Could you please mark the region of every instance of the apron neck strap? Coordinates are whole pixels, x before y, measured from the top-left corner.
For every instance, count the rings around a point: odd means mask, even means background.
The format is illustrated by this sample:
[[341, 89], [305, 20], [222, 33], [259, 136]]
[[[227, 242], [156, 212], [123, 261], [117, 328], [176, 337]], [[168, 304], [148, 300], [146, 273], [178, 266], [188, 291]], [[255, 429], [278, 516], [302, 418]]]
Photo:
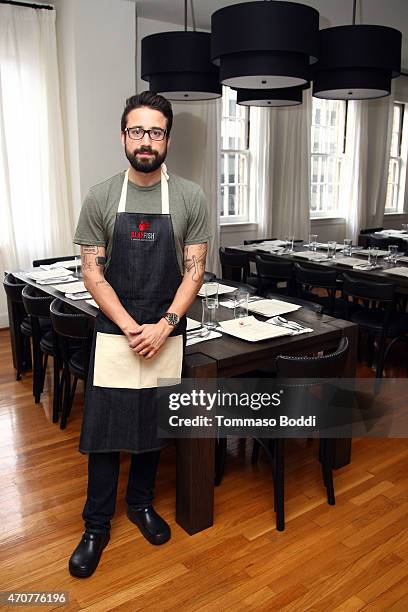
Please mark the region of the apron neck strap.
[[[161, 166], [161, 202], [162, 214], [169, 214], [169, 193], [168, 184], [169, 174], [168, 176], [166, 165], [163, 163]], [[121, 194], [118, 207], [118, 213], [125, 212], [126, 210], [126, 205], [127, 191], [129, 170], [130, 169], [126, 170], [123, 182]]]

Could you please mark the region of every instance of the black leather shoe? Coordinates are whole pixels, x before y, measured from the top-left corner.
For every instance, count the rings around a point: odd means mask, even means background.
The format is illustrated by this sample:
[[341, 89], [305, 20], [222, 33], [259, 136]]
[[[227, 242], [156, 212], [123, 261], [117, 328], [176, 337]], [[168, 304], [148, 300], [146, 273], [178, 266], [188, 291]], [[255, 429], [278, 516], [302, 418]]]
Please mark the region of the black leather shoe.
[[101, 534], [97, 534], [85, 532], [80, 542], [74, 551], [69, 561], [69, 570], [72, 576], [84, 578], [91, 576], [98, 566], [103, 550], [109, 542], [110, 538], [109, 532]]
[[153, 507], [150, 504], [148, 507], [139, 509], [136, 507], [128, 506], [127, 515], [130, 521], [137, 525], [145, 538], [151, 543], [155, 545], [163, 544], [169, 540], [171, 536], [171, 531], [170, 527], [164, 519], [157, 514]]

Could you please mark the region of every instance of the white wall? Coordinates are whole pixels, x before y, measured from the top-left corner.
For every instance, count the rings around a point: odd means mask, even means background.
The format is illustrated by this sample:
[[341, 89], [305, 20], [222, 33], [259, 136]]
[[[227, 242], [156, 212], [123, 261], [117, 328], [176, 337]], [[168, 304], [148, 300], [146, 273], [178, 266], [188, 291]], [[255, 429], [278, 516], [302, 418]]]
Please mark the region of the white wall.
[[57, 15], [57, 30], [60, 72], [62, 80], [64, 123], [72, 191], [72, 204], [76, 220], [83, 199], [90, 186], [111, 176], [125, 167], [123, 150], [120, 141], [120, 118], [126, 98], [135, 92], [135, 56], [136, 32], [135, 5], [125, 0], [55, 0]]

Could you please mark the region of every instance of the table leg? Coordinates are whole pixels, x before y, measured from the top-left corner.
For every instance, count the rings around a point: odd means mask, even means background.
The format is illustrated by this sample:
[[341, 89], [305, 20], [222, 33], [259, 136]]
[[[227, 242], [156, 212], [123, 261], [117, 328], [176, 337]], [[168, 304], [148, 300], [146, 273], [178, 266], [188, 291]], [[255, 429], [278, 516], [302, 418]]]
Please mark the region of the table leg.
[[[213, 523], [215, 460], [215, 438], [183, 438], [176, 440], [177, 455], [176, 462], [177, 483], [176, 488], [176, 522], [191, 535], [210, 527]], [[203, 354], [197, 353], [185, 357], [183, 376], [187, 378], [217, 378], [217, 362]]]

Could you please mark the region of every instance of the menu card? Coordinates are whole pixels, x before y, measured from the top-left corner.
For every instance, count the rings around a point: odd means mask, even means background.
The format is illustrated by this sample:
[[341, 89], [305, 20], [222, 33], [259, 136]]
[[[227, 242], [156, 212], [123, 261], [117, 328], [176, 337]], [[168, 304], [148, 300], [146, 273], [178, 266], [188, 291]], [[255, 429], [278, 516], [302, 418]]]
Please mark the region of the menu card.
[[240, 339], [252, 342], [260, 341], [282, 336], [288, 336], [292, 335], [292, 331], [286, 328], [276, 326], [258, 320], [253, 316], [246, 317], [219, 322], [219, 325], [223, 332], [236, 337]]

